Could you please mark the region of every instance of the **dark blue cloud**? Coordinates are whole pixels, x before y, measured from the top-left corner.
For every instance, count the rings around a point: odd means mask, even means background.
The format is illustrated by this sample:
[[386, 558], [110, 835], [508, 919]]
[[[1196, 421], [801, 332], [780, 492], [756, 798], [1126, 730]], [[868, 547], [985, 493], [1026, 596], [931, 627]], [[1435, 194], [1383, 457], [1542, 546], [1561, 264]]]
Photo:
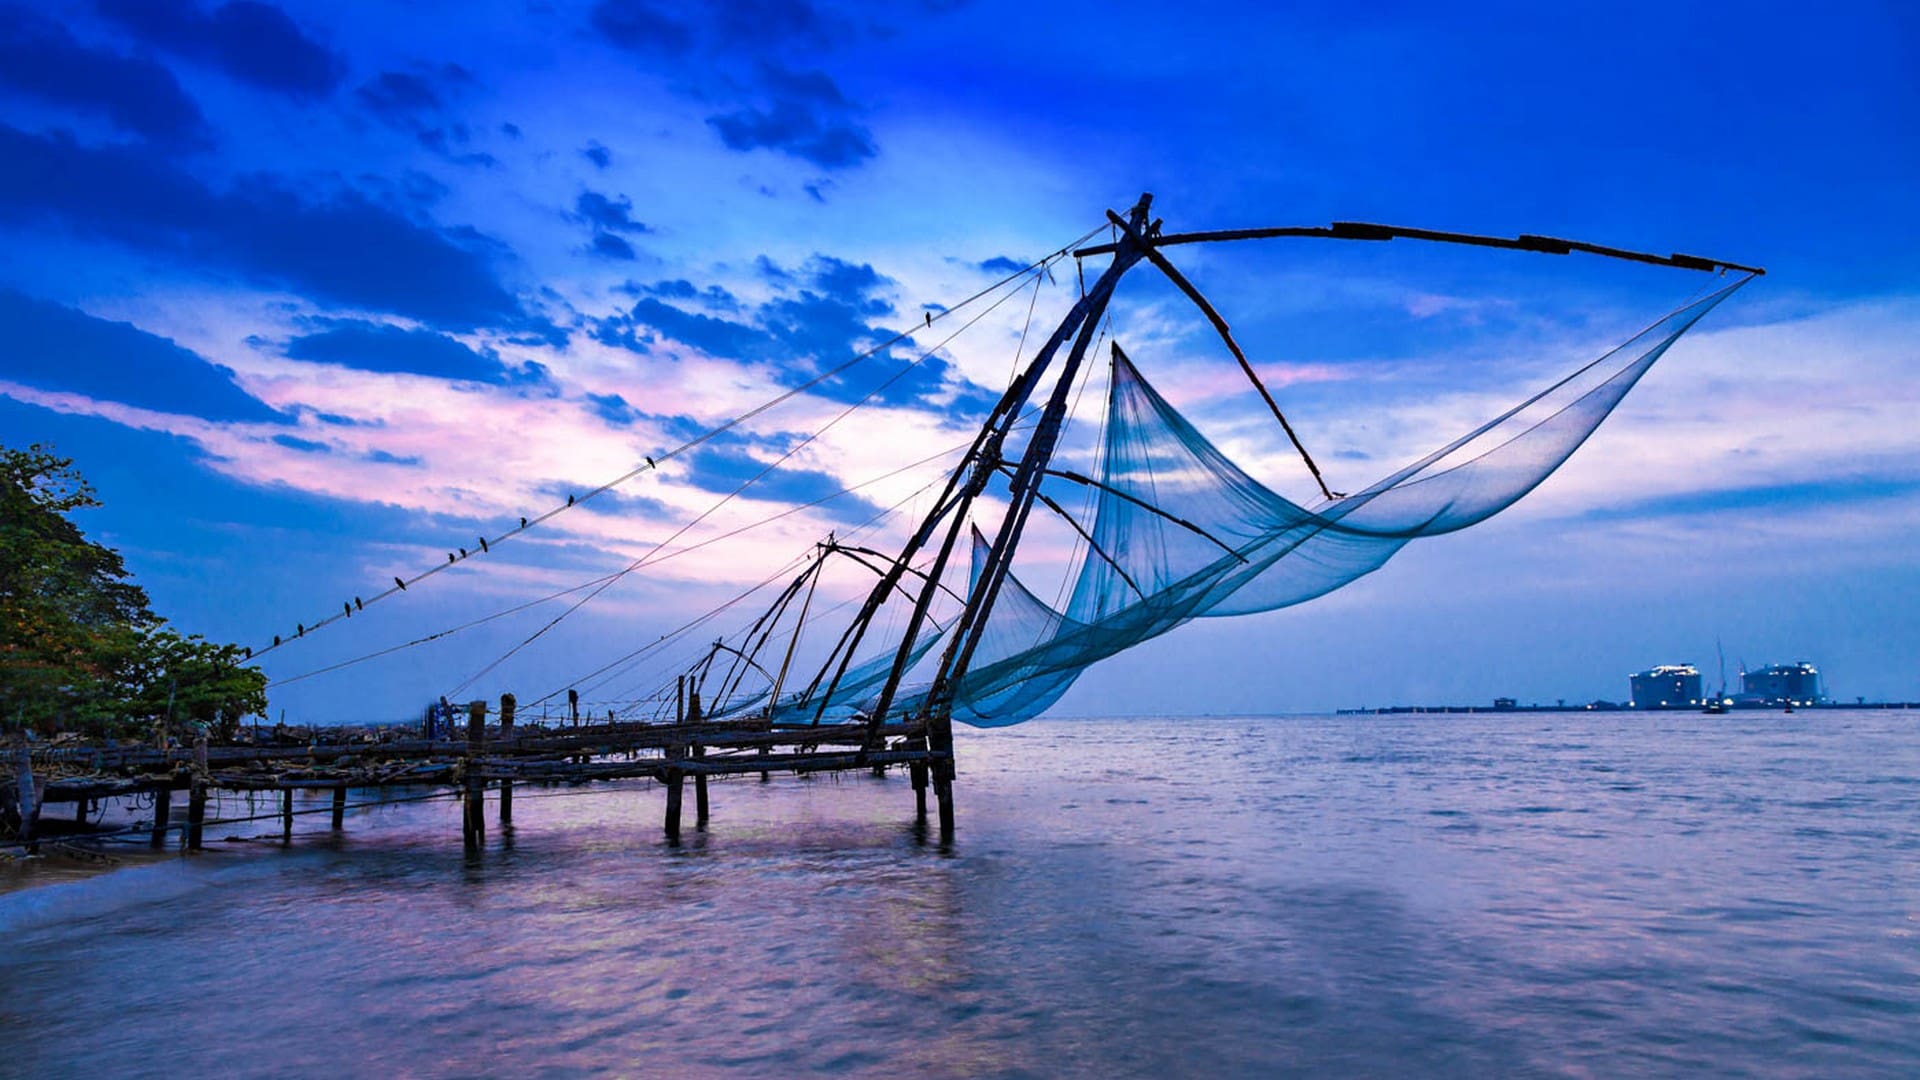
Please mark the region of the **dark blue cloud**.
[[769, 334], [751, 325], [686, 310], [647, 296], [638, 301], [627, 315], [603, 320], [596, 326], [595, 337], [602, 342], [641, 351], [661, 335], [715, 356], [737, 359], [762, 359], [771, 355], [774, 342]]
[[[795, 0], [740, 0], [724, 4], [665, 4], [644, 0], [600, 0], [589, 19], [593, 28], [607, 42], [676, 75], [688, 95], [723, 106], [706, 120], [727, 147], [738, 151], [771, 150], [832, 170], [855, 167], [879, 152], [870, 131], [856, 120], [857, 109], [824, 71], [790, 69], [780, 58], [802, 56], [812, 59], [829, 49], [845, 29], [812, 4]], [[814, 199], [823, 201], [825, 186], [815, 183], [804, 188]]]
[[218, 421], [279, 422], [287, 418], [236, 386], [231, 369], [212, 363], [169, 340], [141, 330], [131, 324], [100, 319], [66, 306], [0, 289], [0, 378], [51, 391], [70, 392], [166, 413], [190, 415]]
[[480, 354], [452, 337], [429, 330], [417, 330], [386, 324], [354, 320], [333, 323], [325, 330], [293, 339], [286, 345], [286, 355], [295, 359], [328, 363], [374, 372], [409, 373], [456, 380], [501, 381], [505, 372], [495, 356]]
[[600, 395], [588, 393], [586, 397], [591, 412], [612, 424], [619, 426], [629, 425], [642, 416], [621, 395], [615, 394]]
[[636, 257], [636, 252], [630, 243], [621, 237], [605, 232], [596, 232], [593, 238], [591, 249], [594, 253], [603, 257], [632, 262]]
[[576, 204], [576, 215], [598, 228], [606, 231], [642, 234], [653, 231], [649, 226], [631, 218], [632, 204], [626, 197], [610, 198], [603, 194], [589, 190], [580, 195]]
[[763, 254], [756, 257], [754, 265], [757, 272], [768, 281], [778, 284], [787, 284], [794, 280], [793, 275], [784, 268], [780, 266], [767, 256]]
[[441, 108], [445, 104], [438, 92], [424, 77], [406, 72], [384, 71], [358, 89], [355, 95], [363, 105], [376, 114], [390, 118], [409, 117]]
[[206, 13], [190, 0], [96, 0], [101, 13], [152, 46], [216, 68], [242, 82], [298, 98], [318, 98], [333, 92], [343, 77], [345, 65], [339, 57], [306, 34], [280, 8], [253, 0], [234, 0]]
[[807, 265], [806, 270], [815, 286], [829, 295], [846, 302], [873, 307], [876, 314], [891, 313], [892, 305], [871, 295], [894, 282], [874, 270], [870, 264], [854, 264], [830, 256], [816, 255]]
[[367, 111], [389, 126], [412, 133], [421, 145], [457, 163], [490, 166], [497, 163], [493, 155], [469, 149], [474, 137], [468, 123], [448, 116], [454, 97], [478, 83], [471, 71], [458, 64], [447, 63], [434, 67], [419, 67], [412, 71], [385, 70], [361, 86], [354, 96]]
[[[644, 474], [623, 487], [600, 493], [591, 500], [580, 505], [590, 512], [611, 516], [647, 516], [672, 521], [682, 518], [681, 513], [660, 500], [638, 493], [635, 488], [654, 481], [651, 474]], [[536, 489], [536, 493], [548, 501], [545, 505], [564, 503], [571, 496], [578, 496], [583, 491], [579, 485], [563, 481], [546, 484]], [[603, 567], [606, 559], [604, 550], [584, 545], [563, 545], [563, 549], [576, 550], [581, 555], [576, 564], [585, 567]]]
[[[701, 490], [722, 494], [731, 492], [766, 468], [772, 458], [761, 460], [742, 448], [709, 446], [696, 453], [685, 474], [685, 482]], [[827, 473], [783, 465], [752, 484], [744, 493], [745, 497], [774, 502], [805, 503], [834, 496], [846, 486], [841, 480]], [[854, 492], [834, 498], [823, 504], [821, 510], [834, 520], [850, 524], [864, 521], [878, 513], [881, 508]]]
[[646, 284], [630, 281], [616, 287], [617, 291], [636, 297], [648, 296], [669, 300], [697, 300], [710, 309], [727, 312], [735, 312], [741, 309], [739, 298], [723, 287], [714, 284], [699, 289], [686, 279], [670, 279]]
[[600, 0], [589, 17], [592, 27], [612, 44], [637, 53], [673, 55], [683, 53], [693, 45], [694, 31], [689, 23], [665, 13], [659, 5], [641, 0]]
[[1746, 514], [1762, 517], [1769, 512], [1786, 513], [1908, 496], [1920, 491], [1920, 482], [1909, 478], [1846, 477], [1815, 483], [1789, 483], [1651, 497], [1579, 514], [1580, 520], [1597, 521], [1633, 520], [1674, 516], [1695, 517], [1711, 513]]
[[281, 434], [272, 437], [272, 441], [282, 446], [302, 452], [307, 453], [327, 454], [332, 452], [331, 447], [324, 443], [304, 439], [289, 435]]
[[720, 318], [664, 302], [659, 297], [687, 300], [697, 296], [694, 287], [686, 281], [667, 281], [639, 289], [645, 294], [626, 316], [601, 321], [597, 332], [601, 341], [635, 347], [643, 343], [635, 331], [652, 331], [643, 341], [654, 342], [658, 335], [696, 347], [712, 355], [743, 360], [782, 360], [785, 368], [803, 376], [811, 366], [799, 361], [836, 362], [894, 335], [870, 321], [894, 314], [893, 305], [878, 293], [893, 283], [869, 266], [817, 255], [798, 271], [790, 271], [763, 257], [758, 264], [763, 275], [776, 282], [803, 283], [803, 287], [757, 305], [746, 319]]
[[1003, 255], [988, 259], [977, 264], [981, 270], [998, 275], [1008, 275], [1019, 272], [1025, 268], [1027, 264]]
[[821, 71], [795, 71], [770, 62], [758, 65], [759, 100], [730, 112], [708, 117], [708, 122], [731, 149], [746, 151], [763, 148], [779, 151], [827, 169], [840, 169], [858, 165], [878, 154], [870, 132], [852, 119], [854, 108], [831, 78]]
[[[678, 342], [722, 358], [771, 363], [781, 379], [791, 386], [894, 337], [895, 331], [876, 322], [896, 314], [893, 304], [882, 295], [894, 283], [868, 265], [817, 255], [793, 271], [762, 257], [757, 264], [762, 276], [783, 286], [781, 293], [732, 319], [696, 311], [666, 300], [705, 301], [709, 294], [680, 279], [645, 285], [629, 283], [624, 291], [640, 297], [629, 312], [596, 322], [591, 331], [600, 342], [647, 354], [665, 343]], [[940, 357], [927, 357], [908, 373], [909, 360], [888, 350], [874, 356], [845, 376], [829, 380], [812, 391], [831, 400], [851, 402], [862, 398], [890, 377], [899, 376], [873, 397], [877, 403], [972, 411], [989, 407], [994, 395], [968, 384]], [[901, 348], [917, 349], [911, 338], [902, 341]], [[721, 291], [724, 299], [738, 306], [735, 298]]]
[[591, 141], [579, 152], [599, 169], [605, 169], [610, 166], [612, 159], [610, 150], [596, 141]]
[[166, 155], [141, 147], [83, 147], [64, 134], [35, 135], [0, 126], [0, 222], [60, 224], [76, 234], [111, 240], [145, 251], [176, 256], [190, 265], [235, 273], [259, 283], [291, 288], [321, 301], [396, 313], [442, 328], [465, 329], [477, 326], [526, 327], [535, 323], [495, 277], [490, 259], [500, 246], [470, 229], [445, 229], [411, 219], [352, 190], [317, 196], [295, 189], [286, 179], [269, 175], [245, 176], [228, 191], [216, 191], [179, 169]]
[[148, 59], [122, 56], [82, 46], [62, 26], [18, 7], [0, 7], [0, 87], [27, 97], [104, 116], [118, 128], [147, 139], [177, 147], [204, 146], [212, 139], [200, 110], [166, 68]]

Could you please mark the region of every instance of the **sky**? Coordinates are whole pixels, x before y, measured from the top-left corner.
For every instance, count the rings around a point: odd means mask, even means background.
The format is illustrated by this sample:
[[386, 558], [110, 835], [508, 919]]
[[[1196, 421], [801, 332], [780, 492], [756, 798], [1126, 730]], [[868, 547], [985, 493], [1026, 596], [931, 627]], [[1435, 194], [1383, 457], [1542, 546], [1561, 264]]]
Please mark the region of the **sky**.
[[[1920, 18], [1903, 4], [1138, 4], [581, 2], [348, 4], [201, 0], [0, 4], [0, 444], [51, 443], [95, 482], [106, 505], [81, 515], [180, 629], [263, 649], [274, 713], [296, 722], [400, 719], [438, 695], [544, 697], [583, 684], [594, 707], [651, 693], [714, 637], [740, 630], [770, 595], [764, 589], [632, 664], [593, 674], [802, 559], [828, 532], [882, 549], [895, 544], [1015, 369], [1078, 295], [1073, 259], [955, 307], [1152, 193], [1168, 231], [1359, 220], [1690, 253], [1768, 268], [1677, 345], [1572, 461], [1513, 509], [1469, 531], [1417, 543], [1343, 591], [1281, 612], [1196, 622], [1087, 672], [1055, 714], [1297, 712], [1370, 705], [1624, 700], [1628, 672], [1668, 662], [1739, 666], [1810, 659], [1838, 698], [1920, 700], [1920, 368]], [[1485, 249], [1294, 240], [1179, 249], [1176, 260], [1219, 307], [1337, 488], [1352, 491], [1441, 445], [1634, 333], [1709, 282], [1691, 271]], [[1111, 330], [1152, 383], [1249, 472], [1307, 502], [1312, 483], [1203, 321], [1163, 283], [1137, 272], [1124, 283]], [[1071, 547], [1039, 533], [1021, 579], [1052, 596]], [[490, 539], [644, 465], [660, 464], [482, 553]], [[457, 565], [327, 626], [307, 627], [452, 556]], [[685, 452], [664, 453], [796, 388], [777, 405]], [[823, 611], [866, 587], [851, 576], [824, 582]], [[1083, 392], [1096, 431], [1102, 373]]]

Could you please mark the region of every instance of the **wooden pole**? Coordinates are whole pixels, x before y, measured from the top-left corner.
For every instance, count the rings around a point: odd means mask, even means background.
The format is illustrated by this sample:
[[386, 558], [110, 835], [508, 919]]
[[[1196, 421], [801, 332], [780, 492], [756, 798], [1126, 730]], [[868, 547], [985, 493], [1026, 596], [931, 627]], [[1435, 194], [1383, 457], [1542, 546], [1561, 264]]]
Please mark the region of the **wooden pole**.
[[158, 788], [154, 793], [155, 798], [154, 809], [154, 822], [150, 837], [150, 847], [154, 849], [164, 848], [166, 834], [170, 823], [171, 801], [171, 784]]
[[944, 841], [952, 840], [954, 830], [954, 813], [952, 783], [954, 777], [953, 746], [951, 717], [943, 713], [935, 718], [929, 737], [930, 748], [947, 756], [932, 763], [932, 776], [938, 808], [940, 837]]
[[[684, 774], [681, 769], [670, 764], [666, 772], [667, 794], [664, 825], [665, 834], [670, 842], [677, 843], [680, 835], [682, 811]], [[675, 743], [665, 747], [665, 756], [671, 764], [684, 756], [685, 749], [683, 745]]]
[[338, 832], [343, 830], [348, 790], [345, 783], [333, 788], [331, 822], [332, 831]]
[[188, 850], [198, 851], [203, 848], [203, 834], [207, 800], [206, 780], [196, 775], [191, 781], [185, 842]]
[[290, 844], [293, 825], [293, 789], [287, 788], [282, 790], [282, 806], [281, 811], [283, 844]]
[[909, 769], [912, 786], [915, 792], [916, 808], [916, 820], [924, 824], [927, 817], [928, 766], [922, 762], [917, 762], [910, 765]]
[[[696, 827], [702, 829], [708, 824], [709, 814], [708, 776], [702, 772], [695, 775], [696, 811]], [[692, 749], [692, 756], [696, 759], [703, 759], [705, 755], [705, 747], [695, 744]]]
[[[511, 746], [517, 704], [515, 696], [509, 692], [501, 696], [500, 707], [502, 739]], [[512, 824], [513, 792], [513, 783], [509, 780], [501, 780], [499, 791], [499, 823], [504, 826]]]
[[664, 827], [666, 835], [670, 841], [677, 842], [679, 838], [682, 812], [683, 786], [683, 772], [677, 768], [669, 768], [667, 776], [668, 793], [666, 803]]
[[463, 817], [463, 843], [468, 851], [478, 851], [484, 839], [484, 781], [480, 775], [480, 759], [484, 744], [484, 732], [486, 705], [485, 701], [471, 701], [468, 707], [468, 722], [465, 764], [465, 803]]
[[38, 851], [34, 839], [40, 808], [35, 778], [32, 769], [31, 749], [23, 744], [16, 753], [16, 782], [18, 789], [17, 795], [21, 820], [20, 839], [25, 842], [29, 853]]

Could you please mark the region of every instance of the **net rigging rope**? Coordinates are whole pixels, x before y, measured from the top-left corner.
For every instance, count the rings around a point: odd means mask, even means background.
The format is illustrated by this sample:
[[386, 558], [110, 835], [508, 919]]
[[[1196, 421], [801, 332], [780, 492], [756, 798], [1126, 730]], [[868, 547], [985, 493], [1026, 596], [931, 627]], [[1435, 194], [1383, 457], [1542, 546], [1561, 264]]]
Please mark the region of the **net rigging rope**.
[[474, 555], [491, 553], [491, 549], [619, 486], [644, 473], [657, 470], [660, 463], [688, 453], [716, 437], [775, 408], [909, 338], [915, 330], [928, 328], [1032, 272], [1043, 271], [1054, 262], [1067, 256], [1074, 247], [1099, 232], [1103, 226], [1097, 226], [1052, 252], [1005, 276], [954, 305], [927, 314], [924, 325], [905, 330], [753, 408], [730, 419], [674, 447], [646, 457], [643, 463], [579, 496], [569, 495], [567, 501], [531, 518], [520, 518], [520, 524], [490, 539], [481, 535], [479, 551], [461, 553], [407, 578], [393, 577], [393, 584], [363, 599], [357, 596], [337, 610], [311, 623], [300, 622], [291, 636], [273, 635], [271, 643], [245, 649], [248, 659], [263, 656], [314, 631], [347, 619], [367, 606], [394, 596]]
[[[546, 624], [450, 690], [445, 696], [453, 698], [551, 630], [627, 575], [658, 561], [657, 556], [676, 540], [783, 465], [796, 454], [881, 394], [1018, 293], [1018, 289], [1009, 290], [939, 342], [871, 389], [823, 425], [803, 437], [773, 461], [729, 492], [698, 516], [684, 524], [645, 554], [595, 587]], [[1041, 271], [1031, 271], [1037, 276]]]
[[[593, 692], [624, 673], [618, 669], [626, 666], [722, 614], [760, 589], [770, 584], [804, 561], [813, 547], [791, 558], [771, 576], [742, 593], [645, 645], [596, 669], [537, 699], [534, 703], [544, 702], [572, 687], [584, 686], [588, 692]], [[896, 512], [910, 501], [919, 497], [944, 477], [944, 472], [892, 505], [879, 511], [854, 527], [846, 535], [853, 538]], [[961, 451], [972, 445], [970, 440], [866, 482], [875, 483]], [[825, 609], [808, 619], [809, 625], [846, 606], [852, 600], [846, 600]], [[776, 516], [785, 516], [805, 507], [795, 507]]]
[[[448, 637], [485, 624], [593, 587], [614, 577], [617, 571], [491, 613], [445, 629], [296, 675], [269, 682], [269, 689], [353, 666]], [[662, 554], [654, 564], [668, 561], [819, 506], [966, 449], [970, 443], [958, 443], [942, 451], [812, 500], [795, 504], [775, 513]]]

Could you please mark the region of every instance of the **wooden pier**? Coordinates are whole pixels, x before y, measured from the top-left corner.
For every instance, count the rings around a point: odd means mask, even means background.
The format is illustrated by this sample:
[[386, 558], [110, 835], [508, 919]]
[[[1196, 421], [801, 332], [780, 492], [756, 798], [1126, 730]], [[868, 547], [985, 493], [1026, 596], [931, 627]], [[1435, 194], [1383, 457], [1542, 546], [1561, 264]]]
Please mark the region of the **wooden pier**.
[[[504, 695], [496, 711], [480, 700], [468, 704], [468, 722], [459, 737], [423, 738], [401, 728], [375, 735], [313, 729], [302, 743], [171, 746], [42, 745], [13, 751], [14, 766], [0, 782], [0, 797], [19, 819], [17, 840], [29, 845], [47, 836], [45, 807], [71, 804], [75, 821], [84, 827], [90, 808], [117, 798], [153, 798], [150, 845], [161, 849], [176, 830], [184, 850], [202, 849], [208, 824], [208, 799], [219, 792], [278, 793], [282, 839], [291, 839], [295, 791], [331, 790], [331, 827], [344, 829], [349, 789], [413, 788], [463, 800], [462, 839], [469, 851], [484, 844], [486, 791], [493, 788], [499, 824], [512, 824], [515, 785], [549, 785], [652, 778], [666, 787], [663, 828], [670, 843], [681, 837], [685, 783], [694, 781], [695, 827], [705, 828], [711, 813], [709, 779], [731, 775], [789, 773], [798, 775], [905, 767], [913, 780], [916, 821], [927, 822], [929, 788], [933, 789], [942, 841], [954, 833], [951, 726], [924, 720], [777, 728], [764, 719], [648, 723], [614, 722], [559, 727], [515, 724], [513, 695]], [[187, 792], [184, 820], [175, 820], [174, 793]]]

